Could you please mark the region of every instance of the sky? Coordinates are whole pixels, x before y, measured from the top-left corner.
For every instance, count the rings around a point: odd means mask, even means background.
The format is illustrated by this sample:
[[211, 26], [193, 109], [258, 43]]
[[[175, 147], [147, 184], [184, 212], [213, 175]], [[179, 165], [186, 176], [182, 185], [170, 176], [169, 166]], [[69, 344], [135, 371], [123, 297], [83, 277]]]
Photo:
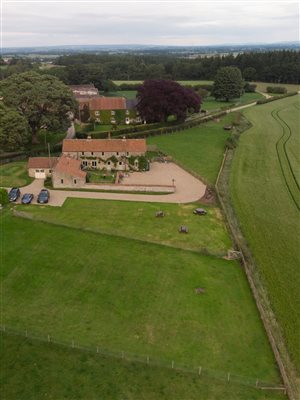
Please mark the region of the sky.
[[115, 1], [87, 0], [83, 1], [57, 0], [2, 0], [2, 13], [1, 18], [2, 26], [1, 47], [49, 46], [54, 45], [89, 45], [117, 44], [192, 45], [239, 44], [252, 43], [269, 43], [299, 40], [299, 3], [294, 1], [252, 1], [248, 0], [234, 1], [206, 1], [200, 0], [194, 1], [171, 1], [167, 0], [155, 1]]

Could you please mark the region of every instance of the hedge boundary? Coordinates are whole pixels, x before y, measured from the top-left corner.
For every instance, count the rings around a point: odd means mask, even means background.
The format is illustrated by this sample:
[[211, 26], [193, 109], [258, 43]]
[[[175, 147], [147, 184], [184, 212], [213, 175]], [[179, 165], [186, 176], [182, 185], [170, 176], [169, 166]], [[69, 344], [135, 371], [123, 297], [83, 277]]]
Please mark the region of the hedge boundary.
[[286, 97], [294, 96], [298, 94], [298, 92], [294, 91], [296, 92], [291, 92], [281, 95], [274, 96], [269, 98], [261, 99], [256, 102], [257, 105], [259, 105], [267, 103], [278, 100], [282, 99]]

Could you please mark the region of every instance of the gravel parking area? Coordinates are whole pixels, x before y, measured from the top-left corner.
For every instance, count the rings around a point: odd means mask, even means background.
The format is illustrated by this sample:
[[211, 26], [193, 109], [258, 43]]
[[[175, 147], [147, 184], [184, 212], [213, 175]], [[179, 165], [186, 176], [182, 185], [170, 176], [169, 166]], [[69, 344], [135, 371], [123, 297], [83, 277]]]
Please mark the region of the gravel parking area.
[[[203, 183], [181, 168], [173, 163], [152, 163], [150, 171], [144, 172], [134, 172], [129, 174], [129, 176], [124, 178], [122, 184], [126, 186], [126, 190], [131, 191], [135, 190], [135, 185], [172, 185], [174, 178], [175, 192], [170, 194], [136, 194], [120, 193], [98, 192], [92, 192], [65, 190], [50, 190], [50, 198], [49, 205], [56, 206], [62, 206], [67, 197], [82, 198], [133, 201], [155, 202], [176, 203], [187, 203], [197, 201], [204, 195], [206, 187]], [[36, 202], [38, 194], [43, 187], [43, 180], [36, 179], [28, 186], [21, 188], [21, 193], [34, 193], [33, 205], [38, 203]]]

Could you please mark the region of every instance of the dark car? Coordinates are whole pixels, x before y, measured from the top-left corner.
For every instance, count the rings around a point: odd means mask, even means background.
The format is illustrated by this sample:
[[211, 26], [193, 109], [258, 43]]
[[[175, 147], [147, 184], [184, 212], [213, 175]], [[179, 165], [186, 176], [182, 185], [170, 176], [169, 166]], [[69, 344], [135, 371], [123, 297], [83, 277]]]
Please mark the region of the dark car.
[[198, 208], [194, 210], [193, 213], [197, 215], [206, 215], [207, 213], [207, 211], [202, 208]]
[[24, 194], [21, 200], [22, 204], [30, 204], [33, 199], [34, 195], [33, 197], [33, 194], [27, 193], [25, 194]]
[[50, 194], [48, 190], [46, 189], [42, 189], [39, 194], [37, 200], [38, 203], [43, 204], [48, 203], [50, 196]]
[[16, 201], [20, 196], [21, 192], [20, 194], [20, 189], [15, 187], [11, 189], [9, 193], [9, 201], [12, 202]]

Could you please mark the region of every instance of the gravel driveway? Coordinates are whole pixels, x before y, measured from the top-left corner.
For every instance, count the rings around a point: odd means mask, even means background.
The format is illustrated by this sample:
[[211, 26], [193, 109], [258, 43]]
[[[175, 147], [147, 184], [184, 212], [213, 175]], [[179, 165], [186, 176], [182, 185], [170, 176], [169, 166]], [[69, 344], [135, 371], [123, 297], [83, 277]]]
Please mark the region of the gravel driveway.
[[[174, 193], [161, 195], [141, 194], [112, 193], [106, 192], [90, 192], [66, 190], [50, 190], [50, 198], [49, 205], [56, 206], [62, 206], [67, 197], [79, 198], [100, 199], [151, 202], [178, 203], [187, 203], [197, 201], [204, 195], [206, 187], [203, 183], [181, 168], [173, 163], [152, 163], [150, 171], [146, 172], [135, 172], [130, 174], [128, 178], [124, 178], [123, 183], [127, 185], [127, 191], [133, 191], [135, 184], [154, 185], [172, 185], [174, 179], [176, 189]], [[44, 181], [40, 179], [35, 179], [31, 184], [20, 189], [22, 194], [27, 193], [33, 193], [34, 197], [33, 204], [36, 204], [37, 195], [43, 187]]]

